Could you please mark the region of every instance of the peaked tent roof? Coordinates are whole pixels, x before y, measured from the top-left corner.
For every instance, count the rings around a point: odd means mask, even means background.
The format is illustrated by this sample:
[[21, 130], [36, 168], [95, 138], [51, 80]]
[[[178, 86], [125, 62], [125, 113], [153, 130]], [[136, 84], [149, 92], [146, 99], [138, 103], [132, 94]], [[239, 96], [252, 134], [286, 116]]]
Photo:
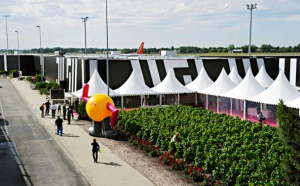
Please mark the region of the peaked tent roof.
[[274, 81], [267, 73], [264, 65], [262, 65], [258, 73], [255, 77], [255, 78], [262, 86], [266, 88], [271, 86], [271, 85]]
[[287, 79], [282, 71], [280, 71], [276, 79], [270, 87], [264, 91], [257, 95], [249, 98], [246, 100], [263, 103], [275, 105], [278, 104], [280, 99], [281, 99], [285, 102], [290, 101], [299, 97], [300, 95], [300, 94], [290, 83]]
[[157, 92], [165, 94], [172, 94], [183, 93], [187, 93], [196, 92], [187, 88], [178, 81], [175, 76], [173, 69], [169, 69], [167, 74], [163, 81], [151, 89]]
[[235, 67], [234, 65], [229, 75], [227, 76], [237, 85], [243, 80], [238, 73], [238, 72]]
[[290, 101], [285, 102], [284, 104], [288, 106], [289, 107], [293, 108], [297, 108], [300, 109], [300, 97], [297, 98]]
[[260, 93], [266, 89], [260, 85], [256, 80], [253, 75], [251, 70], [249, 68], [248, 71], [246, 75], [240, 84], [239, 83], [236, 87], [229, 91], [222, 94], [221, 95], [221, 96], [233, 98], [238, 99], [245, 99], [249, 97], [251, 97]]
[[116, 92], [121, 95], [143, 95], [154, 94], [158, 94], [160, 93], [156, 92], [150, 88], [144, 83], [142, 79], [137, 73], [135, 69], [134, 68], [130, 76], [127, 80], [122, 86], [117, 89], [113, 90]]
[[[95, 69], [93, 74], [91, 78], [90, 79], [87, 84], [89, 84], [89, 88], [88, 95], [90, 97], [96, 94], [107, 94], [107, 86], [103, 81], [100, 76], [97, 70]], [[72, 92], [72, 96], [73, 95], [77, 97], [82, 97], [82, 90], [83, 90], [82, 88], [74, 92]], [[115, 90], [109, 89], [109, 92], [110, 96], [118, 96], [119, 94], [114, 91]]]
[[236, 85], [228, 76], [226, 72], [223, 68], [218, 78], [212, 85], [205, 89], [199, 91], [199, 93], [207, 94], [212, 95], [218, 96], [234, 88]]
[[192, 82], [185, 86], [186, 87], [192, 90], [197, 92], [206, 88], [210, 86], [214, 83], [210, 78], [206, 72], [204, 68], [205, 67], [202, 67], [199, 74], [198, 75]]

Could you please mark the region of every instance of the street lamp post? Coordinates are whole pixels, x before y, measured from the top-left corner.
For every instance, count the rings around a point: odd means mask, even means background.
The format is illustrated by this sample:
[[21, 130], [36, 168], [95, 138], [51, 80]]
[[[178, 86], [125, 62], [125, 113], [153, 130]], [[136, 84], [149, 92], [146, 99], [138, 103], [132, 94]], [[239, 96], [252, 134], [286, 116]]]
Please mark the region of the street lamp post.
[[18, 56], [18, 67], [19, 71], [21, 71], [20, 68], [20, 62], [19, 49], [19, 32], [18, 31], [14, 31], [17, 33], [17, 40], [18, 48], [17, 52]]
[[4, 15], [6, 22], [6, 33], [7, 47], [7, 55], [8, 53], [8, 47], [9, 49], [8, 44], [8, 36], [7, 23], [7, 17], [8, 19], [9, 15]]
[[106, 65], [107, 81], [107, 93], [108, 97], [110, 95], [109, 90], [109, 67], [108, 52], [108, 18], [107, 14], [108, 16], [107, 11], [108, 13], [107, 8], [107, 0], [106, 1], [106, 41], [107, 45], [106, 52]]
[[251, 5], [246, 4], [248, 10], [249, 8], [250, 12], [250, 34], [249, 39], [248, 54], [249, 58], [251, 55], [251, 38], [252, 24], [252, 10], [257, 8], [257, 6], [256, 8], [257, 4], [249, 4]]
[[86, 44], [86, 22], [88, 19], [88, 17], [81, 17], [81, 19], [82, 19], [84, 23], [84, 27], [85, 39], [85, 55], [87, 55]]
[[41, 37], [41, 26], [37, 25], [38, 26], [35, 26], [39, 28], [39, 32], [40, 44], [40, 60], [41, 70], [41, 74], [44, 75], [44, 68], [43, 70], [44, 67], [42, 57], [42, 52]]
[[19, 32], [18, 31], [14, 31], [17, 33], [17, 38], [18, 50], [18, 55], [19, 53]]

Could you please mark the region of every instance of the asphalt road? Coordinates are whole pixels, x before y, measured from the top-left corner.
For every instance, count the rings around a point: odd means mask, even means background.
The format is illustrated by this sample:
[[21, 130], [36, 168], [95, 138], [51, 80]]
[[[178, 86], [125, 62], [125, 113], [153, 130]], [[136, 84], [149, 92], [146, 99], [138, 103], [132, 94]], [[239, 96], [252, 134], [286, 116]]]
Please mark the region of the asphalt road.
[[0, 110], [1, 114], [0, 119], [0, 185], [5, 186], [40, 185], [45, 186], [52, 185], [66, 186], [77, 185], [84, 186], [89, 184], [75, 167], [71, 160], [66, 156], [58, 144], [53, 140], [51, 136], [45, 128], [39, 121], [23, 100], [9, 80], [5, 79], [0, 79]]

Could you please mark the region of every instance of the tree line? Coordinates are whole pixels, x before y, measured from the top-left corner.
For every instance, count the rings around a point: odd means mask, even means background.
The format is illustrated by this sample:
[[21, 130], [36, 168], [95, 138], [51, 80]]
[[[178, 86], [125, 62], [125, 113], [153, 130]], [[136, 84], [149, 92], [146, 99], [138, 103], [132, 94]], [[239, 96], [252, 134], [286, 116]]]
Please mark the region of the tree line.
[[[231, 43], [228, 47], [202, 47], [202, 48], [194, 46], [182, 46], [176, 49], [173, 45], [169, 48], [144, 48], [144, 54], [158, 54], [162, 50], [175, 50], [179, 53], [183, 54], [198, 53], [227, 53], [232, 52], [236, 49], [240, 49], [244, 54], [248, 52], [248, 45], [241, 46], [237, 47]], [[251, 52], [274, 53], [300, 52], [300, 43], [296, 46], [282, 47], [277, 46], [273, 46], [269, 44], [263, 44], [259, 47], [255, 45], [251, 45]], [[42, 48], [42, 53], [54, 54], [55, 51], [62, 51], [66, 53], [85, 53], [85, 48], [69, 48], [56, 47], [52, 48]], [[121, 49], [113, 48], [109, 48], [109, 51], [121, 51], [121, 53], [134, 53], [139, 49], [135, 48], [127, 48]], [[106, 53], [106, 48], [87, 48], [87, 53], [93, 54], [97, 54]], [[23, 50], [23, 53], [40, 53], [40, 48], [33, 48], [29, 50]], [[0, 49], [0, 53], [6, 53], [6, 49]], [[13, 54], [13, 50], [9, 50], [9, 53]]]

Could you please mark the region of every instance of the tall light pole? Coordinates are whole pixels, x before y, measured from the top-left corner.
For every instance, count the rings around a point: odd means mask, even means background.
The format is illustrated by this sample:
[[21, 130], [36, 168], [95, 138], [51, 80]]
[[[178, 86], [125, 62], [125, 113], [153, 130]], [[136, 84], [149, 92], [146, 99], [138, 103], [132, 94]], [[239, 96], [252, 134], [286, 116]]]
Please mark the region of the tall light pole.
[[249, 58], [251, 55], [251, 38], [252, 24], [252, 10], [257, 8], [257, 6], [256, 8], [257, 4], [252, 4], [250, 5], [246, 4], [248, 10], [249, 8], [250, 12], [250, 35], [249, 39], [248, 54]]
[[19, 53], [19, 32], [18, 31], [14, 31], [17, 33], [17, 38], [18, 50], [18, 55]]
[[39, 32], [40, 44], [40, 60], [41, 70], [41, 74], [44, 75], [44, 68], [43, 70], [44, 67], [42, 59], [42, 52], [41, 37], [41, 26], [37, 25], [38, 26], [35, 26], [39, 28]]
[[82, 19], [84, 23], [84, 27], [85, 39], [85, 55], [87, 55], [86, 45], [87, 47], [86, 42], [86, 22], [88, 19], [88, 17], [81, 17], [81, 19]]
[[107, 11], [108, 13], [107, 8], [107, 0], [106, 1], [106, 41], [107, 45], [106, 52], [106, 65], [107, 81], [107, 93], [108, 97], [110, 95], [109, 92], [109, 67], [108, 52], [108, 20]]
[[8, 47], [9, 49], [8, 44], [8, 36], [7, 23], [7, 17], [8, 19], [9, 15], [4, 15], [6, 22], [6, 33], [7, 47], [7, 55], [8, 53]]
[[18, 51], [17, 55], [18, 53], [18, 67], [19, 71], [21, 71], [20, 68], [20, 62], [19, 49], [19, 32], [18, 31], [14, 31], [17, 33], [17, 39], [18, 49], [17, 53]]

